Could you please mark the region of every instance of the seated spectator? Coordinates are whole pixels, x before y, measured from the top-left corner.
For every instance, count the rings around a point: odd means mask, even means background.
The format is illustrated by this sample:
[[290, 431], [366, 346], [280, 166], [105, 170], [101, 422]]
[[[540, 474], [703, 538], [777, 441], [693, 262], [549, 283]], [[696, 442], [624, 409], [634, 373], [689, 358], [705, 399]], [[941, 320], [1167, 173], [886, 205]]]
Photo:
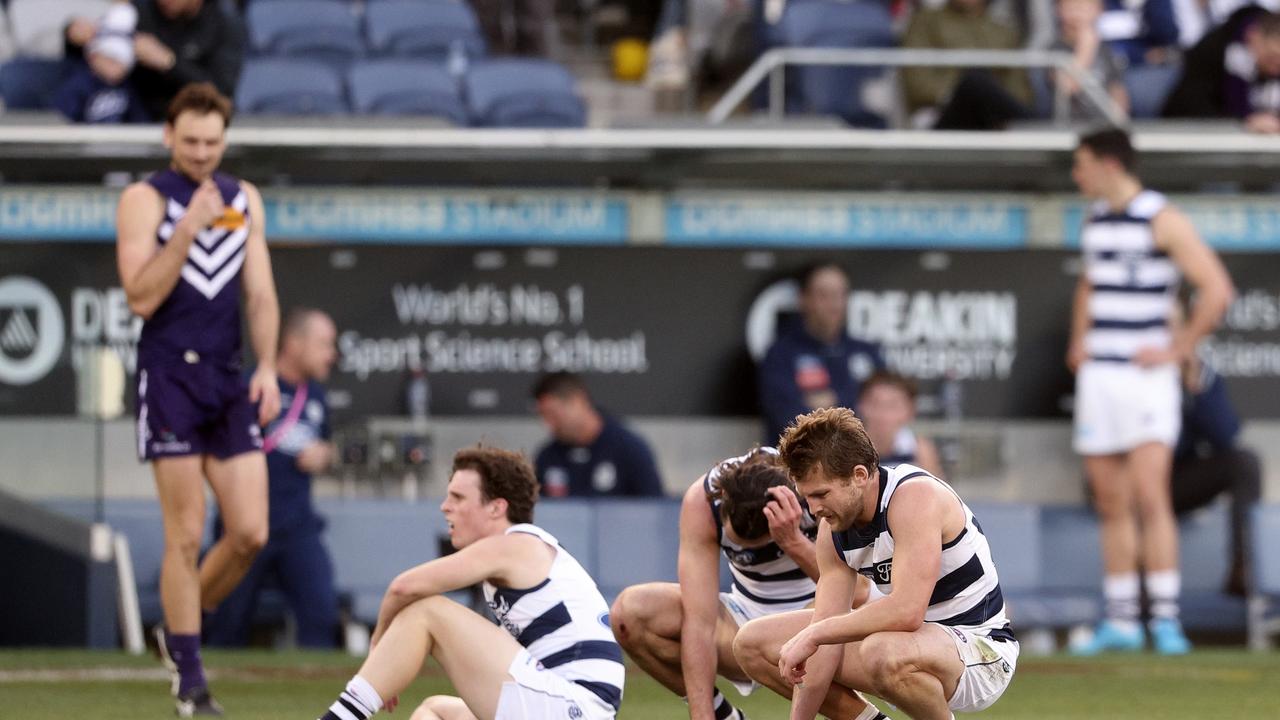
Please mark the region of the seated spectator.
[[1280, 11], [1280, 0], [1173, 0], [1175, 15], [1179, 31], [1179, 44], [1184, 48], [1193, 47], [1209, 31], [1223, 24], [1238, 10], [1248, 5], [1256, 5], [1273, 12]]
[[875, 344], [850, 337], [847, 331], [847, 312], [849, 300], [849, 278], [841, 266], [829, 261], [814, 264], [805, 269], [799, 277], [800, 322], [780, 323], [777, 337], [760, 364], [758, 380], [765, 427], [764, 445], [775, 446], [783, 430], [798, 416], [816, 409], [838, 406], [853, 408], [857, 401], [860, 385], [876, 370], [886, 366], [879, 347]]
[[880, 457], [881, 466], [892, 467], [901, 464], [915, 465], [943, 479], [941, 461], [936, 445], [928, 438], [917, 434], [910, 426], [916, 417], [917, 388], [912, 380], [892, 371], [877, 371], [862, 384], [856, 411]]
[[[1102, 0], [1057, 0], [1057, 7], [1060, 35], [1053, 48], [1072, 53], [1076, 68], [1095, 79], [1121, 111], [1127, 112], [1129, 104], [1123, 77], [1123, 61], [1101, 40], [1097, 29], [1102, 10]], [[1034, 109], [1017, 101], [986, 73], [980, 71], [965, 74], [939, 120], [936, 128], [964, 130], [1003, 129], [1010, 121], [1030, 119], [1035, 116]], [[1050, 91], [1054, 93], [1057, 84], [1062, 83], [1070, 99], [1070, 117], [1077, 121], [1094, 121], [1104, 119], [1099, 109], [1085, 97], [1080, 85], [1064, 72], [1051, 75]]]
[[1251, 5], [1235, 12], [1224, 25], [1208, 33], [1185, 56], [1183, 74], [1164, 105], [1162, 116], [1170, 118], [1234, 118], [1243, 121], [1247, 129], [1253, 132], [1271, 134], [1280, 133], [1280, 15]]
[[596, 408], [582, 379], [573, 373], [558, 372], [543, 376], [535, 385], [532, 394], [537, 404], [537, 411], [553, 437], [536, 455], [536, 471], [543, 497], [661, 496], [664, 491], [651, 448], [642, 438]]
[[94, 37], [87, 45], [84, 63], [78, 63], [54, 95], [54, 106], [69, 120], [82, 123], [137, 123], [151, 121], [140, 100], [127, 78], [134, 64], [133, 35], [138, 15], [132, 5], [121, 3], [112, 7], [100, 24]]
[[[904, 49], [957, 49], [1012, 50], [1020, 46], [1017, 29], [991, 18], [987, 0], [950, 0], [938, 9], [922, 9], [913, 14], [902, 42]], [[922, 127], [930, 126], [936, 121], [939, 111], [948, 101], [965, 69], [959, 68], [908, 67], [901, 74], [908, 113], [914, 117], [913, 124]], [[989, 71], [997, 84], [1012, 98], [1024, 106], [1029, 106], [1033, 98], [1031, 85], [1024, 70], [1016, 68], [1002, 68]]]
[[1261, 493], [1261, 470], [1258, 455], [1238, 442], [1241, 425], [1221, 377], [1193, 355], [1184, 365], [1183, 374], [1184, 387], [1182, 429], [1175, 449], [1172, 473], [1172, 498], [1175, 512], [1179, 515], [1204, 506], [1224, 492], [1230, 494], [1231, 510], [1231, 559], [1224, 585], [1224, 593], [1245, 596], [1247, 589], [1246, 554], [1249, 518], [1252, 507], [1258, 503]]
[[112, 4], [112, 0], [9, 0], [8, 5], [8, 15], [13, 37], [15, 54], [19, 56], [49, 59], [62, 59], [66, 54], [69, 46], [73, 49], [72, 56], [78, 56], [81, 48], [93, 38], [98, 21], [103, 17]]
[[1128, 66], [1169, 62], [1174, 58], [1179, 38], [1179, 29], [1171, 0], [1105, 0], [1104, 10], [1098, 24], [1099, 36]]
[[163, 117], [168, 103], [188, 83], [211, 82], [223, 95], [234, 97], [243, 57], [243, 36], [237, 20], [226, 15], [215, 0], [134, 0], [140, 16], [134, 43], [136, 63], [131, 79], [151, 117]]

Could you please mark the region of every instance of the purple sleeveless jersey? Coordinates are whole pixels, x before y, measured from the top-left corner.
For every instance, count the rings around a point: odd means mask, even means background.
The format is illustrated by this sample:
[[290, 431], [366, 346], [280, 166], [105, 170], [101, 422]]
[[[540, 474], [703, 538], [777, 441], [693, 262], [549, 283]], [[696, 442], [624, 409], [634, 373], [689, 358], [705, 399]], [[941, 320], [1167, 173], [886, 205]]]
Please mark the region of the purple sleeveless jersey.
[[[240, 371], [241, 336], [240, 281], [251, 224], [247, 195], [236, 178], [218, 173], [213, 178], [228, 209], [224, 216], [195, 237], [175, 288], [144, 325], [138, 347], [138, 448], [141, 459], [208, 453], [223, 458], [262, 448], [255, 406], [248, 401], [248, 389]], [[157, 243], [162, 246], [170, 239], [198, 184], [170, 168], [152, 175], [148, 180], [165, 202], [165, 217], [157, 231]]]

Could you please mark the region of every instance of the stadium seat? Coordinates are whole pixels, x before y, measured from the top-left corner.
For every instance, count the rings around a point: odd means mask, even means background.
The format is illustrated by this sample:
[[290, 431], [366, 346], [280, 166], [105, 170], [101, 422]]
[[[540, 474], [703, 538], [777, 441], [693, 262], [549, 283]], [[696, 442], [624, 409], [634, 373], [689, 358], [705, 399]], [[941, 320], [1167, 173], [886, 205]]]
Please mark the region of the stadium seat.
[[474, 12], [468, 4], [459, 0], [381, 0], [367, 4], [365, 14], [365, 26], [369, 46], [376, 54], [421, 57], [443, 60], [451, 54], [456, 45], [468, 58], [479, 58], [485, 54], [485, 42]]
[[426, 115], [440, 117], [456, 125], [467, 126], [468, 118], [457, 83], [440, 64], [409, 60], [386, 59], [356, 62], [348, 73], [349, 85], [354, 112], [362, 114], [395, 115]]
[[655, 500], [598, 500], [595, 504], [594, 544], [596, 549], [595, 579], [606, 600], [610, 602], [628, 585], [657, 581], [676, 582], [676, 564], [679, 548], [679, 526], [680, 502], [674, 499]]
[[1275, 550], [1280, 547], [1280, 505], [1271, 504], [1255, 507], [1252, 515], [1251, 536], [1249, 544], [1252, 593], [1248, 601], [1248, 631], [1250, 647], [1255, 650], [1268, 650], [1271, 645], [1271, 637], [1280, 633], [1280, 555]]
[[1003, 592], [1010, 611], [1011, 620], [1020, 628], [1047, 625], [1045, 619], [1036, 616], [1043, 604], [1030, 604], [1024, 614], [1022, 606], [1025, 600], [1036, 599], [1040, 587], [1041, 553], [1039, 507], [1030, 504], [973, 502], [969, 504], [979, 526], [989, 542]]
[[[788, 47], [821, 48], [882, 48], [896, 46], [891, 17], [885, 3], [868, 0], [841, 2], [834, 0], [809, 0], [799, 3], [788, 3], [776, 32], [781, 44]], [[886, 121], [862, 107], [861, 90], [864, 83], [882, 74], [884, 68], [872, 67], [809, 66], [788, 70], [788, 111], [810, 114], [838, 115], [851, 124], [860, 126], [883, 127]]]
[[339, 0], [272, 0], [268, 2], [254, 2], [248, 8], [246, 21], [252, 50], [257, 54], [281, 57], [302, 57], [323, 61], [341, 67], [364, 54], [364, 42], [359, 30], [359, 21], [350, 3]]
[[64, 66], [63, 61], [29, 58], [16, 58], [0, 67], [0, 90], [6, 110], [45, 110], [51, 108], [53, 95], [61, 82]]
[[1168, 64], [1132, 66], [1125, 71], [1124, 82], [1130, 101], [1130, 116], [1136, 119], [1147, 119], [1160, 117], [1164, 102], [1181, 75], [1181, 64]]
[[1040, 508], [1040, 562], [1041, 572], [1038, 592], [1018, 597], [1015, 612], [1016, 627], [1064, 628], [1092, 624], [1099, 619], [1102, 571], [1097, 521], [1091, 510], [1080, 506], [1045, 506]]
[[582, 499], [559, 499], [552, 501], [540, 501], [535, 508], [534, 522], [557, 538], [558, 542], [573, 555], [584, 568], [594, 577], [597, 564], [597, 552], [595, 528], [596, 518], [595, 505], [593, 501]]
[[586, 106], [576, 92], [573, 78], [565, 68], [551, 61], [535, 59], [504, 59], [481, 62], [471, 67], [465, 78], [464, 87], [473, 125], [488, 127], [583, 127], [586, 120]]
[[237, 89], [236, 106], [242, 112], [253, 114], [301, 115], [326, 115], [342, 113], [347, 111], [342, 81], [337, 72], [326, 64], [302, 59], [282, 59], [261, 58], [247, 60]]

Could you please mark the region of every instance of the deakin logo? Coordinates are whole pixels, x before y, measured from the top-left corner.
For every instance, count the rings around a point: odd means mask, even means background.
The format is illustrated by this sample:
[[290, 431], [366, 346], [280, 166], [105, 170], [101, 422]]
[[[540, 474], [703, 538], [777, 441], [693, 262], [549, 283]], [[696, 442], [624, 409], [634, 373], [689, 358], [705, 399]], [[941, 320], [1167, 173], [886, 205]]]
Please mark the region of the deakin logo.
[[27, 385], [42, 379], [56, 364], [63, 350], [65, 329], [62, 311], [55, 296], [42, 284], [28, 277], [12, 276], [0, 280], [0, 383], [15, 385]]

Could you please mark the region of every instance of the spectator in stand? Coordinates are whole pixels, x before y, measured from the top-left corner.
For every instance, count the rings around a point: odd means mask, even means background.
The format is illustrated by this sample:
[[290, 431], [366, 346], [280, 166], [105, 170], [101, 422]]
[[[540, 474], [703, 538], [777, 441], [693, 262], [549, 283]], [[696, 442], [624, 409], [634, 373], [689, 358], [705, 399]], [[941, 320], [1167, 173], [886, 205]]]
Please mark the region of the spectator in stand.
[[188, 83], [211, 82], [224, 96], [233, 97], [242, 66], [244, 39], [238, 20], [225, 14], [216, 0], [133, 0], [140, 16], [134, 43], [136, 63], [131, 78], [151, 117], [164, 117], [166, 105]]
[[1175, 58], [1179, 39], [1179, 29], [1171, 0], [1105, 0], [1104, 10], [1098, 24], [1100, 39], [1130, 66], [1148, 64], [1159, 64], [1171, 61]]
[[151, 120], [136, 92], [128, 80], [128, 76], [134, 64], [133, 35], [137, 20], [136, 8], [126, 3], [118, 3], [112, 7], [99, 25], [95, 36], [87, 45], [84, 64], [77, 62], [71, 73], [58, 89], [54, 97], [54, 106], [69, 120], [82, 123], [137, 123]]
[[1224, 23], [1238, 10], [1248, 5], [1256, 5], [1273, 12], [1280, 11], [1280, 0], [1172, 0], [1179, 32], [1179, 44], [1184, 48], [1190, 48], [1200, 41], [1206, 33]]
[[567, 372], [545, 374], [535, 385], [532, 394], [537, 404], [537, 410], [553, 438], [539, 450], [536, 459], [536, 472], [543, 497], [663, 496], [662, 482], [650, 447], [642, 438], [599, 410], [592, 401], [586, 385], [578, 375]]
[[111, 0], [10, 0], [7, 4], [9, 27], [12, 32], [14, 54], [21, 57], [60, 59], [71, 49], [71, 57], [79, 56], [80, 48], [93, 38], [99, 19], [103, 17], [112, 4]]
[[1182, 76], [1165, 103], [1162, 114], [1169, 118], [1235, 118], [1241, 120], [1249, 131], [1266, 134], [1280, 134], [1280, 15], [1251, 5], [1235, 12], [1225, 24], [1208, 33], [1186, 54]]
[[[1127, 112], [1129, 104], [1123, 76], [1123, 60], [1101, 41], [1098, 27], [1103, 8], [1101, 0], [1057, 0], [1060, 36], [1053, 48], [1072, 53], [1077, 68], [1086, 74], [1092, 76], [1122, 111]], [[1017, 101], [986, 73], [972, 72], [963, 76], [937, 124], [938, 129], [1003, 129], [1010, 121], [1030, 119], [1035, 116], [1034, 109]], [[1078, 121], [1095, 121], [1103, 119], [1099, 110], [1086, 98], [1080, 85], [1064, 72], [1053, 78], [1051, 84], [1064, 83], [1070, 98], [1071, 117]]]
[[[937, 9], [920, 9], [913, 14], [902, 41], [903, 48], [912, 49], [946, 49], [1014, 50], [1021, 44], [1016, 27], [998, 21], [991, 16], [987, 0], [950, 0]], [[901, 74], [907, 109], [917, 127], [930, 127], [937, 121], [940, 109], [946, 105], [962, 76], [970, 72], [982, 72], [991, 76], [987, 82], [995, 83], [1009, 96], [1024, 106], [1029, 106], [1033, 98], [1032, 89], [1025, 71], [1015, 68], [970, 71], [960, 68], [908, 67]]]

